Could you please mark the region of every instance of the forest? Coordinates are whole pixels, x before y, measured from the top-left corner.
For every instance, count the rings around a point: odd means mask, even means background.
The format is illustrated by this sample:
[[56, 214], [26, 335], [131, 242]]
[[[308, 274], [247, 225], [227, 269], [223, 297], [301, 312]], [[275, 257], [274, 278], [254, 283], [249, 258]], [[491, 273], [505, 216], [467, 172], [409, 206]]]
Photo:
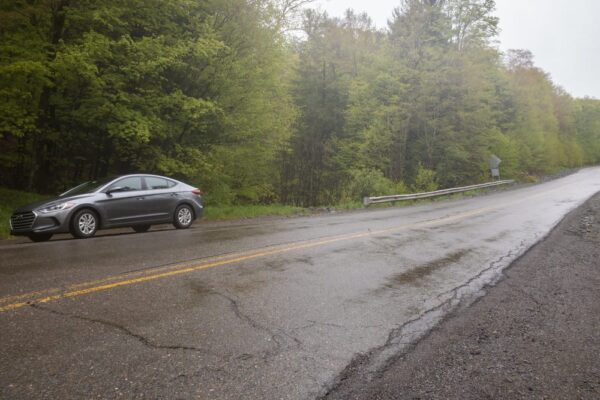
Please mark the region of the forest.
[[563, 169], [600, 163], [600, 99], [572, 97], [535, 64], [533, 54], [523, 49], [501, 52], [497, 43], [498, 27], [494, 0], [405, 0], [394, 10], [385, 29], [376, 29], [368, 16], [348, 11], [341, 19], [312, 8], [309, 0], [0, 0], [0, 187], [52, 194], [81, 182], [118, 174], [148, 172], [171, 176], [202, 187], [210, 204], [285, 204], [311, 207], [357, 200], [366, 195], [395, 194], [489, 181], [488, 159], [493, 153], [502, 159], [502, 176], [522, 180]]

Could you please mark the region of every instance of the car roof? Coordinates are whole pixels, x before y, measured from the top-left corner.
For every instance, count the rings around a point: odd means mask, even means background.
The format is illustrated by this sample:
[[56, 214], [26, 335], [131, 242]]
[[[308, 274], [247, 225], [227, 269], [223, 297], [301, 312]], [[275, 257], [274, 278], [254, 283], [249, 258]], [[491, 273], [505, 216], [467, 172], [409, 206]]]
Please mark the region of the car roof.
[[130, 174], [118, 176], [113, 179], [113, 181], [124, 178], [131, 177], [153, 177], [160, 178], [180, 182], [175, 179], [169, 177], [153, 174], [139, 173], [135, 173], [137, 174]]
[[153, 174], [138, 173], [134, 174], [128, 174], [115, 177], [110, 181], [97, 190], [100, 191], [109, 186], [115, 182], [124, 178], [135, 177], [153, 177], [165, 179], [175, 182], [178, 184], [184, 184], [184, 183], [172, 178], [164, 176]]

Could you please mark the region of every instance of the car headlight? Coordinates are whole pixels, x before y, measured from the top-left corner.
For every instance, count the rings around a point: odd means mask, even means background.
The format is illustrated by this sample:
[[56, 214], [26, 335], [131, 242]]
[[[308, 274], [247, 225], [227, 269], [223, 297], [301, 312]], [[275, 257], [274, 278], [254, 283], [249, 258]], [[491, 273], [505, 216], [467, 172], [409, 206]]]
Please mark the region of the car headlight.
[[63, 210], [71, 208], [75, 206], [77, 204], [73, 203], [66, 202], [64, 203], [57, 204], [47, 207], [37, 210], [41, 213], [49, 213]]

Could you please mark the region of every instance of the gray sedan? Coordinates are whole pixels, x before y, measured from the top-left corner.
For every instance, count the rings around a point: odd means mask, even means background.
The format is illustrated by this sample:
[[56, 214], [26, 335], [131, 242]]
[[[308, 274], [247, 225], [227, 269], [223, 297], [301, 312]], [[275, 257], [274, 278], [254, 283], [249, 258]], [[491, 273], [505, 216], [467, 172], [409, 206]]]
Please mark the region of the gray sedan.
[[34, 241], [47, 241], [56, 233], [70, 233], [77, 238], [88, 238], [93, 236], [98, 229], [125, 227], [131, 227], [137, 232], [145, 232], [154, 224], [172, 223], [177, 229], [185, 229], [190, 227], [195, 219], [202, 217], [203, 211], [202, 191], [194, 187], [170, 178], [154, 175], [140, 175], [136, 174], [103, 180], [87, 182], [72, 189], [53, 199], [24, 206], [14, 212], [10, 220], [11, 234], [17, 236], [27, 236]]

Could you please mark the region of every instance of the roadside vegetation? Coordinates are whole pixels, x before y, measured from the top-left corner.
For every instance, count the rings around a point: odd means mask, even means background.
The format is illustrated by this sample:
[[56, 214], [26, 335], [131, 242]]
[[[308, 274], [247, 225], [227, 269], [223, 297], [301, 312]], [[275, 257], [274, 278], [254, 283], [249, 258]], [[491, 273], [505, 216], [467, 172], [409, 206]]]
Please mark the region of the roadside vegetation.
[[268, 216], [296, 216], [309, 214], [310, 210], [300, 207], [276, 205], [248, 205], [244, 206], [236, 205], [222, 206], [206, 207], [203, 220], [214, 221], [220, 221], [235, 220]]
[[[387, 29], [375, 30], [368, 16], [349, 11], [340, 19], [310, 8], [311, 0], [233, 0], [195, 1], [182, 0], [30, 1], [19, 0], [0, 3], [0, 186], [25, 192], [56, 193], [83, 181], [130, 172], [151, 172], [171, 176], [198, 186], [207, 194], [209, 220], [269, 214], [285, 215], [302, 213], [305, 208], [356, 207], [362, 196], [409, 193], [483, 182], [489, 179], [487, 161], [493, 153], [502, 159], [502, 178], [528, 179], [564, 168], [600, 163], [600, 100], [572, 98], [535, 64], [533, 55], [525, 49], [501, 53], [494, 43], [498, 29], [494, 0], [404, 0], [391, 16]], [[13, 206], [2, 201], [2, 211]]]

